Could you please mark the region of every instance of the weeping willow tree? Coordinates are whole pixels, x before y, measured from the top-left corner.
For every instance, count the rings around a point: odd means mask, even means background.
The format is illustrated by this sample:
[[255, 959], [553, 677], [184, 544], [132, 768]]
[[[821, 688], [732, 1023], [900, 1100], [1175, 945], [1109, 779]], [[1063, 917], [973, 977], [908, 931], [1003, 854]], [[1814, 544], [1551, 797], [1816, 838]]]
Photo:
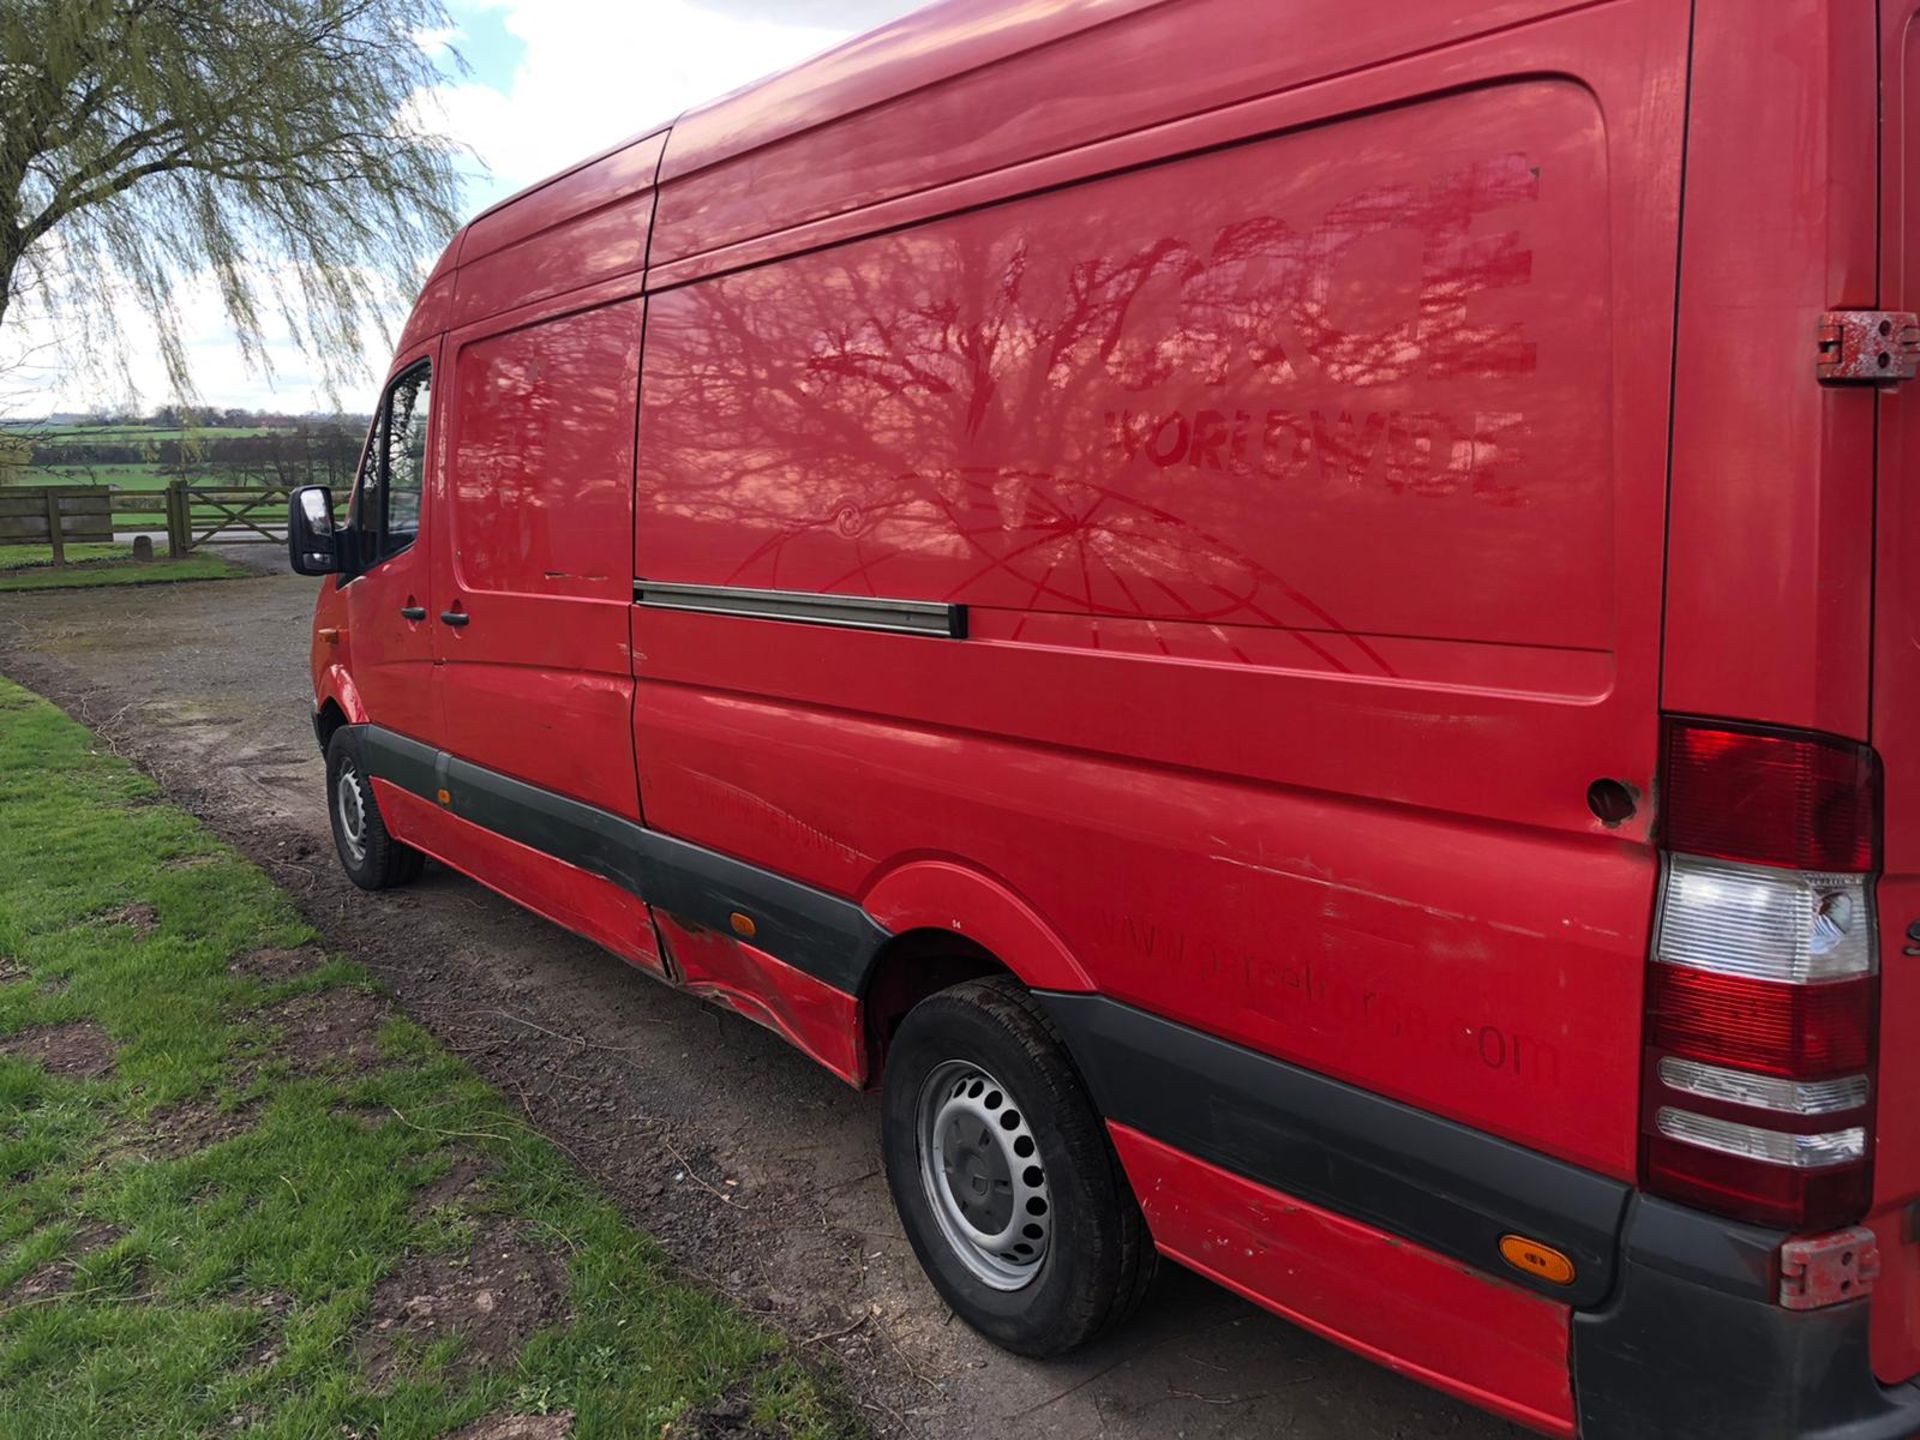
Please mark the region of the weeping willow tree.
[[417, 283], [420, 262], [438, 251], [455, 228], [456, 153], [420, 119], [415, 94], [443, 78], [421, 38], [447, 22], [438, 0], [0, 0], [0, 335], [37, 309], [77, 359], [126, 358], [125, 312], [130, 305], [150, 318], [170, 383], [180, 397], [192, 394], [178, 291], [208, 278], [248, 359], [265, 364], [264, 336], [277, 319], [334, 385], [353, 373], [362, 345]]

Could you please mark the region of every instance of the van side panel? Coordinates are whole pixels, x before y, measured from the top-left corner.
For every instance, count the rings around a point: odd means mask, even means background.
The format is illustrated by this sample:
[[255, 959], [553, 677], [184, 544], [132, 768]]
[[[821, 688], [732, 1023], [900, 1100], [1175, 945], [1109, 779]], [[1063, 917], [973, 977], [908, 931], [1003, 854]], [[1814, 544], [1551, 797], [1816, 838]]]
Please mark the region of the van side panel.
[[378, 804], [392, 834], [402, 842], [456, 868], [509, 899], [611, 951], [626, 960], [664, 977], [664, 963], [646, 905], [637, 897], [606, 880], [491, 831], [377, 776], [373, 783]]
[[[1158, 1245], [1179, 1262], [1298, 1323], [1419, 1381], [1446, 1390], [1549, 1435], [1574, 1433], [1567, 1309], [1300, 1199], [1259, 1186], [1121, 1125], [1110, 1130]], [[1383, 1270], [1394, 1277], [1390, 1286], [1375, 1281]]]
[[[1686, 6], [1654, 0], [1600, 7], [1171, 126], [1107, 178], [1108, 150], [1057, 159], [1081, 171], [1038, 194], [659, 292], [651, 299], [635, 538], [637, 574], [649, 582], [843, 594], [964, 605], [967, 639], [881, 634], [642, 606], [636, 610], [636, 740], [648, 823], [844, 895], [862, 895], [898, 865], [946, 858], [996, 878], [1056, 932], [1104, 994], [1625, 1179], [1635, 1172], [1641, 983], [1655, 872], [1646, 829], [1655, 735], [1661, 522]], [[1588, 786], [1616, 777], [1644, 802], [1617, 831], [1589, 812]], [[1157, 9], [1136, 36], [1177, 48], [1202, 4]], [[1211, 98], [1207, 76], [1175, 71], [1158, 93], [1170, 117]], [[1272, 25], [1248, 10], [1224, 43], [1280, 61]]]
[[1822, 310], [1875, 304], [1876, 149], [1872, 100], [1875, 8], [1871, 0], [1786, 0], [1757, 7], [1742, 0], [1700, 0], [1696, 24], [1680, 289], [1663, 702], [1669, 711], [1805, 726], [1855, 738], [1866, 738], [1873, 527], [1873, 395], [1868, 388], [1822, 388], [1813, 377], [1814, 337]]

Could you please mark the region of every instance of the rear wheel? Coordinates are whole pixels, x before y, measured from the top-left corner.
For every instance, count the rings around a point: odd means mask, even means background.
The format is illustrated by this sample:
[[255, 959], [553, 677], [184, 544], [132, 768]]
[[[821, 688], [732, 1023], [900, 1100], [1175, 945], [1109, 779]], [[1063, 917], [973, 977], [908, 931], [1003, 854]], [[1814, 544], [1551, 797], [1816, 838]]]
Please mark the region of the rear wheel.
[[889, 1184], [914, 1251], [936, 1289], [961, 1318], [1002, 1347], [1031, 1357], [1060, 1354], [1083, 1343], [1133, 1311], [1151, 1278], [1154, 1257], [1144, 1223], [1088, 1094], [1039, 1004], [1011, 979], [970, 981], [926, 999], [908, 1014], [889, 1048], [883, 1090], [883, 1146]]
[[326, 752], [329, 811], [337, 853], [350, 880], [361, 889], [375, 891], [403, 885], [419, 877], [425, 860], [421, 853], [394, 840], [388, 832], [369, 781], [362, 767], [355, 735], [349, 727], [342, 727], [331, 737]]

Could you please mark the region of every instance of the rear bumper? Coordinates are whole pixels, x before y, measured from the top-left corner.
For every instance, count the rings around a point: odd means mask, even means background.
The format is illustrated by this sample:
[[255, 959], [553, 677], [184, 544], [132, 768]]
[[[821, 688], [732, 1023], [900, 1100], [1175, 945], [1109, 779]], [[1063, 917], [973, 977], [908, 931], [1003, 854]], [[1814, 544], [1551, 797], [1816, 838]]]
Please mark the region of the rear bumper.
[[[1920, 1435], [1920, 1384], [1881, 1386], [1872, 1372], [1869, 1301], [1798, 1313], [1777, 1305], [1775, 1264], [1785, 1233], [1743, 1225], [1644, 1196], [1628, 1185], [1100, 996], [1040, 992], [1114, 1134], [1129, 1177], [1161, 1249], [1272, 1309], [1436, 1386], [1550, 1433], [1595, 1440], [1907, 1440]], [[1510, 1234], [1555, 1248], [1574, 1262], [1576, 1279], [1564, 1287], [1503, 1266], [1499, 1245]]]
[[1920, 1383], [1886, 1387], [1875, 1381], [1870, 1360], [1868, 1301], [1803, 1313], [1783, 1309], [1774, 1302], [1772, 1258], [1785, 1237], [1777, 1232], [1745, 1227], [1653, 1199], [1638, 1196], [1630, 1205], [1615, 1290], [1605, 1306], [1573, 1316], [1572, 1349], [1578, 1432], [1583, 1440], [1652, 1440], [1657, 1437], [1725, 1436], [1753, 1440], [1905, 1440], [1920, 1435]]

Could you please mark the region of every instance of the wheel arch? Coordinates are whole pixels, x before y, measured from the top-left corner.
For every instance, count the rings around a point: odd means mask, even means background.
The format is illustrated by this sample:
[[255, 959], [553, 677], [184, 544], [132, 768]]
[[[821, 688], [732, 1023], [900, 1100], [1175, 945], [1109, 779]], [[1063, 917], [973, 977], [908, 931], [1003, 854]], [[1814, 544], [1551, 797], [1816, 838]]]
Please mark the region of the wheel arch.
[[958, 862], [922, 859], [890, 871], [863, 897], [863, 909], [891, 934], [874, 955], [861, 990], [861, 1022], [866, 1051], [865, 1084], [874, 1086], [883, 1072], [888, 1043], [909, 1010], [928, 996], [970, 979], [1006, 974], [1030, 990], [1093, 991], [1092, 980], [1044, 918], [1002, 882]]
[[333, 733], [346, 724], [366, 724], [369, 719], [365, 706], [351, 675], [343, 665], [336, 662], [325, 667], [317, 677], [314, 721], [315, 734], [323, 752]]
[[334, 734], [350, 722], [345, 711], [338, 701], [330, 696], [321, 703], [315, 712], [313, 719], [314, 732], [321, 751], [324, 756]]

